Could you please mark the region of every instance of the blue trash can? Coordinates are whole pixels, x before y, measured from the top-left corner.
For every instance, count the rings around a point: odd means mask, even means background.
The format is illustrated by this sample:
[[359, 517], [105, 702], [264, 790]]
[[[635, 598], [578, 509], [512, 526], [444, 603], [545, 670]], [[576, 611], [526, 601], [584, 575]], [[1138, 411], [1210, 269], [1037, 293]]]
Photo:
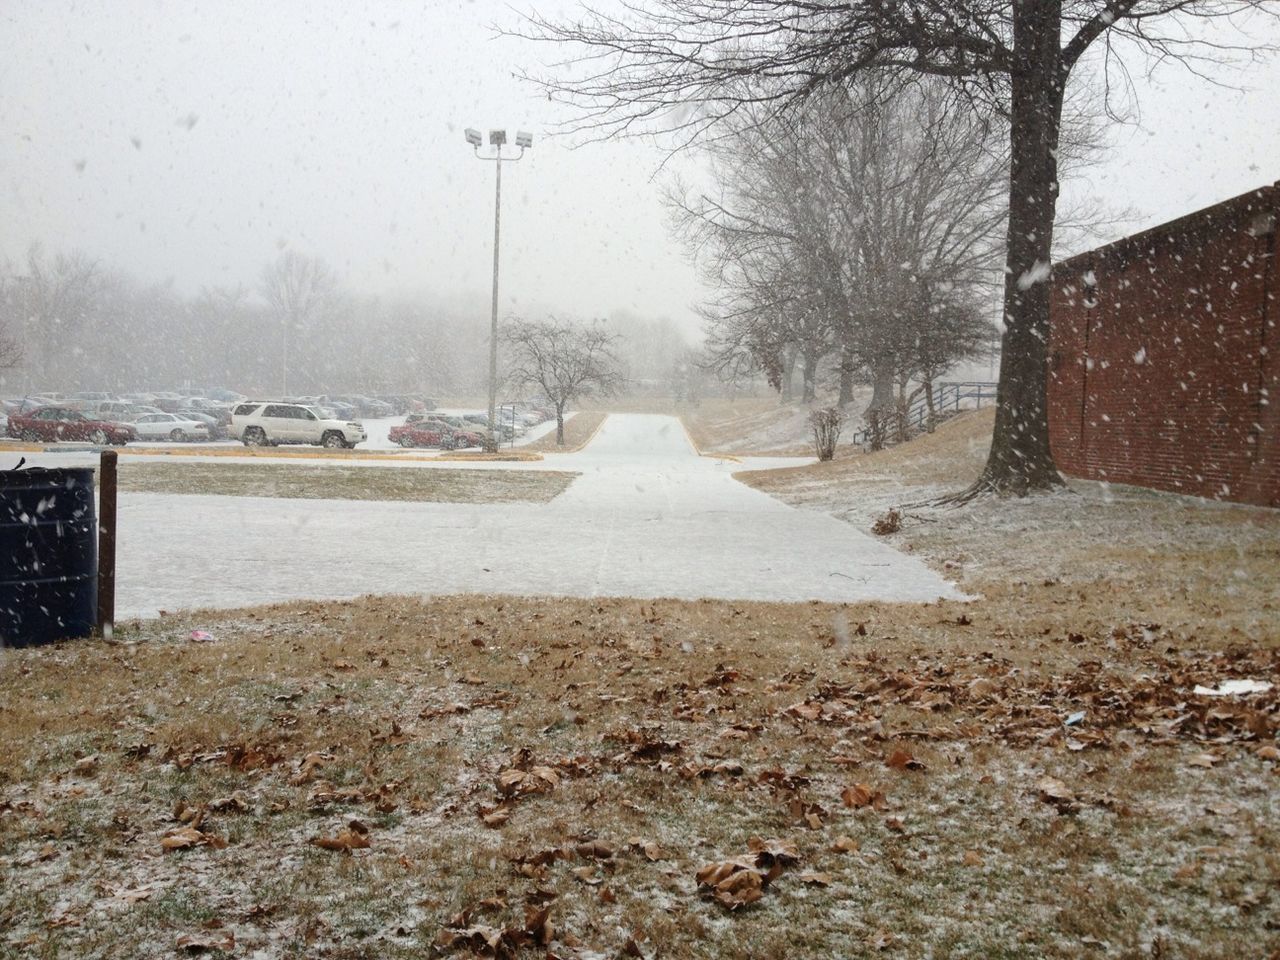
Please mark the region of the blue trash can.
[[97, 529], [94, 494], [94, 470], [90, 468], [0, 470], [0, 647], [23, 647], [48, 643], [59, 639], [88, 636], [95, 628], [97, 595]]

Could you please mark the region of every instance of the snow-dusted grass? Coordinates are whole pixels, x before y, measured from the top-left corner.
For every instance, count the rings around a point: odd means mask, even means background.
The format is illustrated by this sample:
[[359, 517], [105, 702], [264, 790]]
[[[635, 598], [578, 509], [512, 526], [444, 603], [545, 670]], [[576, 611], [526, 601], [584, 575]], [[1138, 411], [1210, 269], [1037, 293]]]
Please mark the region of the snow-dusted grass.
[[[1280, 684], [1238, 697], [1196, 694], [1280, 676], [1280, 514], [1142, 492], [1077, 485], [1071, 491], [1029, 501], [982, 501], [958, 510], [912, 507], [893, 543], [957, 577], [977, 601], [810, 603], [484, 597], [388, 598], [199, 613], [121, 624], [116, 639], [2, 654], [0, 680], [0, 955], [130, 957], [174, 954], [180, 936], [235, 937], [235, 956], [421, 957], [456, 924], [520, 930], [529, 904], [549, 905], [555, 957], [904, 958], [1266, 958], [1278, 950]], [[885, 454], [746, 478], [804, 506], [791, 533], [812, 547], [803, 517], [833, 510], [862, 528], [888, 506], [964, 485], [980, 466], [989, 423], [976, 416]], [[688, 511], [729, 466], [699, 457], [676, 469], [656, 450], [664, 480], [601, 485], [588, 515]], [[696, 890], [701, 866], [746, 855], [751, 836], [791, 843], [797, 857], [755, 903], [732, 914]], [[595, 460], [563, 458], [602, 477], [643, 467], [623, 431], [601, 436]], [[504, 803], [498, 775], [513, 768], [552, 770], [554, 786]], [[164, 854], [161, 839], [205, 803], [201, 830], [219, 841]], [[370, 846], [346, 855], [311, 846], [355, 819], [367, 829]], [[725, 530], [761, 522], [741, 501], [727, 504]], [[573, 849], [588, 840], [607, 844], [613, 856], [595, 859]], [[857, 783], [884, 799], [859, 806]], [[588, 473], [551, 506], [578, 495]], [[667, 429], [667, 455], [685, 441]]]
[[133, 492], [344, 500], [390, 500], [423, 502], [480, 503], [547, 502], [562, 493], [574, 479], [573, 473], [542, 471], [478, 471], [463, 469], [444, 469], [427, 471], [377, 470], [293, 461], [277, 464], [261, 464], [190, 462], [179, 463], [131, 462], [126, 459], [120, 467], [120, 489]]
[[600, 411], [589, 411], [567, 415], [565, 425], [565, 441], [563, 445], [557, 443], [555, 425], [555, 420], [549, 421], [551, 428], [539, 431], [541, 435], [535, 438], [526, 437], [522, 449], [530, 451], [563, 452], [575, 452], [584, 448], [601, 426], [607, 415]]
[[1239, 629], [1244, 640], [1275, 643], [1280, 602], [1280, 511], [1191, 498], [1138, 488], [1074, 480], [1052, 494], [1020, 499], [985, 497], [960, 507], [931, 506], [929, 501], [963, 488], [977, 476], [987, 455], [993, 418], [990, 410], [961, 415], [938, 428], [937, 433], [880, 453], [858, 456], [834, 463], [775, 471], [739, 473], [739, 479], [801, 508], [833, 515], [864, 531], [891, 508], [902, 510], [902, 530], [883, 539], [893, 546], [923, 558], [973, 594], [1022, 594], [1033, 608], [1046, 602], [1074, 604], [1082, 616], [1091, 616], [1123, 597], [1131, 617], [1189, 629], [1226, 622]]
[[[236, 956], [420, 957], [452, 922], [519, 929], [527, 901], [550, 904], [556, 957], [614, 957], [634, 942], [645, 957], [822, 958], [878, 953], [907, 957], [1266, 957], [1275, 947], [1276, 761], [1259, 748], [1275, 735], [1276, 695], [1196, 698], [1193, 685], [1280, 669], [1276, 650], [1223, 652], [1235, 642], [1229, 630], [1099, 629], [1083, 624], [1067, 604], [1032, 611], [1005, 601], [914, 606], [445, 598], [375, 600], [167, 618], [124, 627], [115, 640], [7, 653], [0, 676], [0, 948], [15, 956], [167, 956], [183, 935], [234, 935]], [[752, 835], [791, 843], [800, 861], [773, 881], [760, 902], [732, 914], [696, 892], [699, 867], [745, 854]], [[497, 774], [514, 766], [556, 770], [555, 786], [503, 804]], [[347, 855], [313, 847], [311, 838], [334, 836], [354, 818], [368, 831], [370, 846]], [[194, 809], [209, 843], [165, 854], [161, 842]], [[875, 806], [847, 806], [841, 792], [860, 782], [885, 795]], [[1048, 803], [1040, 783], [1047, 775], [1061, 780], [1073, 799]], [[572, 850], [585, 840], [606, 843], [613, 855], [595, 859]], [[486, 827], [480, 815], [506, 808], [506, 820]], [[187, 640], [196, 626], [214, 635], [208, 643]]]

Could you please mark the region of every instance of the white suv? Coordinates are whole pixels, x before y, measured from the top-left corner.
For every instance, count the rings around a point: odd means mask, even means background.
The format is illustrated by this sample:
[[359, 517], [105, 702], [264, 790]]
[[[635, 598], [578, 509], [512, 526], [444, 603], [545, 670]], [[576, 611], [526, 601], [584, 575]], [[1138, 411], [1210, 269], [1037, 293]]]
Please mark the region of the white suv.
[[368, 437], [362, 424], [326, 418], [324, 413], [315, 407], [296, 403], [253, 401], [239, 404], [233, 409], [231, 433], [247, 446], [257, 446], [283, 444], [318, 444], [330, 448], [353, 448]]

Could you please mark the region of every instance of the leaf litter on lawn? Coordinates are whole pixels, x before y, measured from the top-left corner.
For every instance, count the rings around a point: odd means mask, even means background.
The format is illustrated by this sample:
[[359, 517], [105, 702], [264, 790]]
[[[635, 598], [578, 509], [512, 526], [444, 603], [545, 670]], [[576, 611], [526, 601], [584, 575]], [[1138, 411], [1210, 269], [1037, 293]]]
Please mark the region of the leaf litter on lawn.
[[[313, 952], [384, 935], [377, 951], [392, 957], [441, 941], [460, 951], [552, 952], [567, 957], [661, 943], [667, 953], [711, 951], [723, 956], [827, 955], [815, 945], [786, 953], [788, 931], [802, 923], [816, 943], [853, 952], [875, 942], [911, 956], [944, 935], [974, 939], [1012, 903], [1007, 876], [1057, 860], [1083, 873], [1125, 860], [1135, 881], [1108, 879], [1104, 894], [1140, 917], [1156, 902], [1171, 906], [1184, 938], [1213, 943], [1211, 919], [1232, 903], [1223, 934], [1262, 936], [1264, 908], [1240, 908], [1265, 891], [1263, 786], [1275, 783], [1276, 694], [1269, 691], [1231, 699], [1193, 695], [1195, 683], [1275, 669], [1275, 652], [1186, 644], [1165, 630], [1108, 628], [1075, 644], [1066, 626], [1023, 644], [946, 640], [953, 618], [933, 609], [851, 612], [878, 644], [833, 655], [825, 645], [834, 615], [820, 606], [558, 601], [363, 601], [256, 612], [251, 630], [218, 620], [219, 650], [165, 641], [184, 626], [177, 618], [126, 652], [100, 644], [18, 656], [32, 672], [3, 686], [12, 706], [64, 739], [61, 754], [19, 739], [5, 746], [0, 828], [17, 857], [8, 869], [36, 896], [61, 897], [61, 857], [97, 864], [121, 915], [65, 910], [64, 943], [114, 930], [123, 940], [161, 932], [174, 887], [189, 891], [195, 909], [225, 920], [242, 953], [294, 942]], [[1144, 934], [1104, 916], [1066, 916], [1069, 901], [1021, 891], [1026, 949], [1065, 957], [1083, 934], [1123, 944]], [[48, 695], [90, 667], [99, 681], [67, 705]], [[1209, 864], [1197, 882], [1154, 897], [1190, 857]], [[161, 859], [148, 823], [165, 823], [180, 847]], [[547, 923], [529, 925], [526, 909], [548, 907]], [[1016, 620], [985, 616], [995, 630], [1015, 630]], [[116, 890], [154, 889], [131, 905]], [[47, 936], [19, 920], [13, 937]], [[60, 856], [46, 863], [36, 856], [52, 841]], [[73, 766], [96, 755], [92, 778]], [[301, 911], [324, 923], [283, 921]], [[278, 724], [284, 694], [292, 721]], [[180, 677], [159, 688], [142, 678]]]

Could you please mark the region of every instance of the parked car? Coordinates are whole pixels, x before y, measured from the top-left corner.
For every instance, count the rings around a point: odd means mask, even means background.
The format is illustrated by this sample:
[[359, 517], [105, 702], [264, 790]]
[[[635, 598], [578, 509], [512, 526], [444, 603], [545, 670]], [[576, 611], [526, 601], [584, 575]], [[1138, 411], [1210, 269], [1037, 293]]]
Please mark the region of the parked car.
[[82, 412], [91, 417], [118, 422], [127, 422], [132, 420], [138, 408], [136, 404], [121, 400], [102, 400], [104, 401], [89, 402], [79, 408]]
[[322, 395], [317, 400], [317, 405], [333, 411], [339, 419], [353, 420], [360, 416], [360, 410], [353, 404], [349, 402], [344, 398], [334, 396]]
[[[469, 429], [483, 437], [487, 435], [489, 422], [486, 414], [467, 414], [462, 416], [462, 420], [469, 424]], [[509, 423], [505, 423], [498, 419], [495, 424], [495, 433], [500, 441], [507, 442], [513, 439], [514, 431]]]
[[139, 438], [149, 440], [170, 440], [180, 442], [194, 440], [206, 440], [210, 437], [208, 426], [204, 423], [178, 415], [161, 412], [145, 414], [137, 418], [132, 424]]
[[391, 427], [388, 436], [391, 441], [405, 447], [436, 447], [448, 450], [454, 449], [456, 445], [454, 430], [446, 424], [436, 421], [418, 419], [411, 422]]
[[351, 448], [367, 439], [367, 434], [362, 424], [357, 421], [345, 421], [326, 418], [321, 411], [309, 406], [283, 402], [251, 401], [237, 405], [233, 411], [231, 433], [247, 446], [286, 444], [317, 444], [332, 448]]
[[217, 440], [226, 439], [228, 435], [230, 417], [228, 416], [225, 423], [216, 415], [196, 409], [184, 408], [175, 411], [174, 416], [191, 420], [204, 424], [207, 429], [208, 438]]
[[459, 449], [477, 447], [483, 447], [485, 442], [485, 434], [468, 428], [469, 429], [455, 429], [454, 436], [455, 449]]
[[55, 406], [46, 406], [29, 412], [15, 413], [9, 416], [6, 428], [8, 436], [34, 442], [50, 442], [66, 440], [85, 441], [101, 445], [121, 445], [137, 439], [137, 432], [131, 425], [105, 420], [92, 419], [79, 411], [65, 407]]
[[362, 416], [373, 418], [383, 418], [395, 415], [393, 408], [388, 404], [370, 397], [361, 395], [353, 395], [344, 399], [346, 399], [355, 404], [359, 409]]
[[163, 391], [152, 393], [152, 404], [158, 407], [163, 411], [168, 412], [172, 412], [182, 407], [185, 399], [176, 392]]

